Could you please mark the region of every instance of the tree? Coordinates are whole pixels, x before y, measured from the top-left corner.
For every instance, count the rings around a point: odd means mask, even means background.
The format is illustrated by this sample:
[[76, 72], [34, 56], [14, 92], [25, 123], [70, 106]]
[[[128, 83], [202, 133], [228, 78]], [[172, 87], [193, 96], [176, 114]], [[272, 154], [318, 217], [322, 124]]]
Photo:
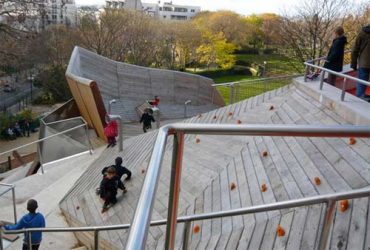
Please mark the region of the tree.
[[281, 36], [285, 45], [293, 50], [294, 56], [298, 58], [302, 61], [323, 56], [328, 48], [333, 36], [333, 31], [335, 27], [342, 24], [346, 14], [349, 12], [350, 5], [348, 0], [303, 0], [300, 5], [295, 8], [293, 14], [284, 14], [281, 20]]
[[263, 42], [263, 38], [264, 34], [262, 28], [263, 23], [263, 19], [259, 16], [255, 15], [250, 15], [245, 18], [245, 21], [247, 25], [248, 32], [247, 36], [249, 37], [247, 39], [249, 44], [253, 46], [254, 49], [261, 47]]
[[234, 54], [233, 54], [236, 48], [234, 44], [228, 43], [224, 37], [223, 33], [221, 33], [214, 35], [208, 32], [203, 34], [203, 38], [202, 45], [199, 46], [196, 51], [199, 56], [199, 62], [205, 65], [209, 68], [211, 66], [215, 64], [223, 69], [228, 69], [232, 68], [235, 64], [236, 58]]

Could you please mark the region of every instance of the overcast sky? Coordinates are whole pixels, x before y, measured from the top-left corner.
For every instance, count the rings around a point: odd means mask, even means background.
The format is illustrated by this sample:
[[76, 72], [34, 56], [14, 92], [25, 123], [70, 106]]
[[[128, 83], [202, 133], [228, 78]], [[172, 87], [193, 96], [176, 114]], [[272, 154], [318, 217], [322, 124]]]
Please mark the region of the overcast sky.
[[[173, 4], [179, 4], [190, 5], [201, 6], [202, 10], [232, 10], [241, 14], [264, 13], [269, 12], [278, 13], [284, 8], [288, 8], [296, 4], [301, 0], [173, 0]], [[77, 5], [96, 4], [105, 4], [105, 0], [75, 0]], [[153, 0], [142, 0], [142, 2], [150, 2], [154, 3], [159, 1]], [[167, 3], [171, 0], [166, 0]]]

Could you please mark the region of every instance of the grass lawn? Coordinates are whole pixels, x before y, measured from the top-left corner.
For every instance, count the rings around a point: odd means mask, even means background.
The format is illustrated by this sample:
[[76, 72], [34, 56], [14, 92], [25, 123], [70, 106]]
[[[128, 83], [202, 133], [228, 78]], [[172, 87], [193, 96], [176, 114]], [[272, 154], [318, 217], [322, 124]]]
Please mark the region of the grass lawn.
[[[288, 79], [281, 79], [277, 80], [253, 82], [239, 85], [235, 85], [234, 90], [234, 103], [237, 102], [241, 101], [246, 99], [263, 93], [269, 91], [282, 87], [291, 83], [291, 78], [286, 78]], [[226, 104], [230, 104], [230, 87], [222, 86], [216, 87], [224, 99]]]

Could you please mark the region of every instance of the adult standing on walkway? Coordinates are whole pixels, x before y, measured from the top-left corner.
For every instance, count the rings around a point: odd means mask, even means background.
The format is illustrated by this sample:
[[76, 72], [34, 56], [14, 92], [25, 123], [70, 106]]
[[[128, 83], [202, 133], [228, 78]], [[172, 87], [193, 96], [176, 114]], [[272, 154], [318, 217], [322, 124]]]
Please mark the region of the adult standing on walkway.
[[[370, 24], [362, 28], [356, 39], [355, 43], [353, 47], [352, 54], [351, 69], [352, 67], [356, 71], [358, 66], [358, 77], [362, 80], [369, 81], [370, 73]], [[362, 98], [363, 98], [366, 90], [366, 85], [357, 82], [356, 91], [356, 96]]]
[[[334, 32], [335, 37], [330, 48], [329, 52], [327, 56], [326, 62], [324, 65], [325, 68], [338, 72], [342, 72], [343, 68], [344, 50], [347, 43], [347, 39], [344, 35], [344, 31], [343, 27], [337, 27]], [[332, 74], [329, 74], [327, 81], [330, 84], [335, 86], [336, 80], [336, 75]]]

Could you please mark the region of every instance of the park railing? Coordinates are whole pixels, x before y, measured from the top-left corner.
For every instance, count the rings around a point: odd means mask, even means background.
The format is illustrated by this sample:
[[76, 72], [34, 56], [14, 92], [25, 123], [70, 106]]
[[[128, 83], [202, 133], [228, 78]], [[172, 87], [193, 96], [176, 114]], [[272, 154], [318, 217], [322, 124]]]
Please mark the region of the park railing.
[[[304, 77], [304, 81], [307, 82], [309, 77], [316, 74], [316, 75], [315, 79], [317, 76], [320, 80], [319, 89], [322, 90], [324, 85], [324, 82], [327, 76], [330, 74], [337, 76], [339, 78], [343, 78], [342, 90], [340, 99], [343, 101], [345, 100], [346, 89], [347, 85], [347, 81], [350, 80], [363, 84], [367, 86], [370, 86], [370, 81], [363, 80], [343, 73], [342, 72], [338, 72], [331, 70], [328, 69], [323, 66], [326, 61], [326, 57], [321, 57], [319, 58], [307, 61], [304, 63], [306, 68]], [[345, 51], [344, 64], [348, 64], [351, 60], [351, 51]]]
[[[326, 249], [327, 244], [335, 209], [335, 202], [340, 200], [361, 198], [370, 196], [370, 189], [361, 189], [359, 190], [350, 191], [334, 194], [330, 194], [279, 202], [249, 207], [200, 214], [178, 217], [177, 219], [177, 223], [184, 223], [184, 230], [182, 236], [182, 249], [187, 250], [189, 246], [190, 227], [192, 222], [226, 217], [237, 216], [270, 211], [293, 208], [318, 204], [326, 203], [325, 222], [324, 227], [319, 238], [319, 249], [321, 250]], [[77, 227], [53, 228], [36, 228], [11, 231], [4, 231], [5, 234], [27, 234], [30, 242], [32, 238], [32, 232], [54, 233], [73, 232], [93, 232], [93, 249], [95, 250], [99, 249], [99, 233], [104, 231], [123, 230], [130, 229], [131, 225], [129, 224], [121, 224], [117, 225], [101, 226]], [[151, 221], [149, 226], [161, 226], [167, 224], [167, 219], [162, 219], [164, 220]], [[3, 250], [2, 246], [0, 241], [0, 250]], [[0, 229], [0, 239], [2, 233]], [[28, 245], [31, 245], [29, 241]]]
[[[44, 173], [43, 165], [59, 160], [71, 157], [88, 152], [92, 153], [92, 146], [90, 142], [87, 123], [83, 119], [82, 117], [75, 117], [75, 118], [59, 121], [46, 123], [41, 120], [40, 135], [41, 139], [27, 143], [23, 145], [0, 153], [0, 162], [4, 165], [8, 165], [7, 171], [17, 167], [29, 165], [37, 158], [40, 163], [41, 172]], [[31, 174], [32, 166], [29, 166], [29, 174]], [[18, 140], [15, 138], [8, 138]]]
[[[15, 185], [11, 184], [3, 183], [0, 182], [0, 197], [4, 195], [10, 191], [12, 192], [12, 199], [13, 213], [14, 223], [17, 223], [17, 215], [16, 206], [15, 189]], [[2, 240], [1, 236], [0, 238], [0, 242]]]
[[286, 75], [288, 76], [283, 76], [264, 78], [259, 78], [242, 81], [231, 82], [225, 83], [215, 84], [211, 85], [216, 88], [224, 98], [226, 104], [232, 104], [269, 91], [288, 85], [292, 83], [292, 79], [297, 77], [301, 75]]

